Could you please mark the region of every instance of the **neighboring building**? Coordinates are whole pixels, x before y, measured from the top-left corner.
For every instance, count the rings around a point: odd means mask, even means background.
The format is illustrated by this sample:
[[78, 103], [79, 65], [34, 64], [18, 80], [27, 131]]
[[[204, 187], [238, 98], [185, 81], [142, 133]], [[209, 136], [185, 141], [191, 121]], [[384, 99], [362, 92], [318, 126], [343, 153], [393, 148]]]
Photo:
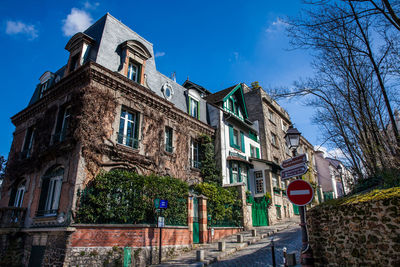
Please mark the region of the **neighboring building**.
[[315, 156], [318, 178], [318, 180], [323, 192], [323, 197], [324, 201], [337, 198], [342, 196], [350, 192], [353, 184], [354, 184], [354, 179], [351, 173], [339, 160], [331, 158], [324, 157], [324, 152], [320, 151], [315, 152], [316, 158]]
[[299, 148], [297, 149], [297, 153], [300, 154], [306, 154], [308, 159], [308, 171], [307, 173], [303, 175], [303, 179], [309, 182], [312, 186], [314, 190], [314, 198], [312, 204], [313, 205], [321, 203], [323, 200], [323, 194], [321, 186], [319, 185], [315, 157], [315, 153], [313, 145], [304, 137], [302, 136], [301, 135]]
[[[249, 226], [244, 221], [244, 227], [253, 226], [263, 226], [268, 225], [268, 217], [266, 207], [266, 201], [264, 196], [266, 192], [266, 184], [263, 175], [263, 169], [258, 168], [252, 161], [259, 160], [261, 155], [259, 135], [258, 122], [249, 120], [249, 115], [247, 111], [247, 107], [243, 93], [244, 84], [241, 83], [207, 96], [208, 108], [210, 123], [216, 130], [215, 140], [216, 156], [216, 160], [222, 171], [222, 182], [223, 186], [239, 186], [244, 185], [245, 190], [251, 193], [255, 198], [255, 203], [252, 207], [252, 222]], [[244, 207], [243, 214], [244, 218], [251, 216]], [[243, 206], [246, 207], [246, 199], [242, 198], [243, 202]]]
[[[201, 134], [214, 135], [214, 129], [207, 124], [206, 101], [202, 99], [206, 91], [196, 88], [185, 88], [157, 71], [152, 44], [141, 37], [108, 13], [82, 33], [78, 33], [71, 38], [65, 48], [70, 54], [66, 65], [56, 72], [47, 71], [43, 74], [28, 106], [11, 119], [16, 128], [8, 160], [8, 172], [3, 183], [0, 204], [2, 208], [2, 223], [12, 223], [1, 227], [17, 226], [12, 232], [24, 227], [24, 259], [23, 264], [36, 264], [46, 260], [50, 266], [61, 264], [71, 231], [69, 227], [75, 212], [79, 193], [99, 171], [120, 168], [133, 170], [141, 174], [153, 173], [172, 176], [192, 184], [200, 182], [200, 145], [197, 139]], [[60, 258], [50, 258], [57, 254]], [[6, 235], [2, 240], [5, 245]]]
[[270, 223], [272, 224], [282, 219], [294, 216], [293, 206], [289, 201], [286, 195], [286, 188], [289, 181], [281, 181], [280, 176], [281, 164], [283, 160], [290, 158], [292, 155], [286, 145], [284, 137], [288, 128], [291, 123], [289, 114], [259, 86], [254, 86], [251, 88], [245, 85], [244, 90], [244, 94], [248, 110], [249, 118], [252, 121], [258, 121], [259, 125], [259, 136], [261, 151], [261, 159], [252, 159], [255, 168], [260, 168], [264, 171], [259, 174], [265, 184], [264, 191], [270, 193], [272, 197], [272, 204], [268, 212]]

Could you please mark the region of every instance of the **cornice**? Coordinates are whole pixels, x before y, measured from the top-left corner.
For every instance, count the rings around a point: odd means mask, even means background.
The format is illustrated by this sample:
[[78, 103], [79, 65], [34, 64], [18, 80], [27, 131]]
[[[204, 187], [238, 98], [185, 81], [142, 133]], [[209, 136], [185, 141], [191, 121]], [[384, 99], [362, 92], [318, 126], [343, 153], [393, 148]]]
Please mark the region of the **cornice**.
[[176, 107], [170, 102], [157, 95], [149, 89], [141, 85], [130, 80], [117, 72], [113, 72], [106, 68], [94, 62], [90, 61], [62, 79], [53, 87], [49, 89], [43, 97], [33, 104], [22, 110], [11, 118], [14, 125], [17, 125], [25, 121], [32, 116], [45, 110], [47, 106], [61, 95], [70, 92], [78, 86], [81, 87], [88, 85], [92, 81], [94, 81], [107, 87], [107, 88], [119, 91], [125, 94], [127, 98], [135, 100], [163, 113], [169, 118], [176, 120], [180, 124], [187, 124], [196, 130], [205, 133], [209, 135], [213, 135], [215, 130], [210, 126], [192, 117]]

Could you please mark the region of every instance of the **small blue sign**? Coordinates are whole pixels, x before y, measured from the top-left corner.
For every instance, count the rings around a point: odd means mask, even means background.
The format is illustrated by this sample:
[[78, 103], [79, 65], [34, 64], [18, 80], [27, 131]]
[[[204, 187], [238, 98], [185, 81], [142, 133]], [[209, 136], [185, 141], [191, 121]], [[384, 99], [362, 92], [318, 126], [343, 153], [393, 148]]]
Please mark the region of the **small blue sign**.
[[166, 200], [160, 199], [159, 206], [159, 208], [166, 209], [168, 206], [168, 200]]

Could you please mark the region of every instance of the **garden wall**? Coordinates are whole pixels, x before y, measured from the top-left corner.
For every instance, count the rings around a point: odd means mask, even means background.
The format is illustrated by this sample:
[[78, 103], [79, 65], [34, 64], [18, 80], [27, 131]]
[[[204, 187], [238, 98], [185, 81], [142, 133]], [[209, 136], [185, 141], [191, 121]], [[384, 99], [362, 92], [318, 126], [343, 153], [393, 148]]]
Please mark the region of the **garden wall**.
[[[159, 233], [159, 228], [152, 227], [145, 225], [75, 225], [76, 231], [71, 234], [65, 262], [68, 266], [102, 266], [105, 264], [109, 264], [117, 266], [123, 262], [126, 249], [130, 250], [132, 266], [145, 266], [151, 264], [158, 263]], [[168, 226], [162, 229], [162, 250], [163, 258], [170, 257], [177, 251], [190, 248], [192, 243], [192, 233], [187, 226]]]
[[218, 240], [226, 236], [232, 235], [240, 232], [244, 230], [243, 229], [242, 227], [212, 227], [210, 228], [214, 229], [214, 235], [212, 236], [212, 240], [209, 240], [213, 242]]
[[384, 190], [376, 190], [366, 194], [349, 197], [342, 199], [325, 203], [314, 208], [308, 211], [307, 223], [309, 227], [310, 244], [313, 250], [316, 266], [400, 266], [400, 188], [392, 188]]

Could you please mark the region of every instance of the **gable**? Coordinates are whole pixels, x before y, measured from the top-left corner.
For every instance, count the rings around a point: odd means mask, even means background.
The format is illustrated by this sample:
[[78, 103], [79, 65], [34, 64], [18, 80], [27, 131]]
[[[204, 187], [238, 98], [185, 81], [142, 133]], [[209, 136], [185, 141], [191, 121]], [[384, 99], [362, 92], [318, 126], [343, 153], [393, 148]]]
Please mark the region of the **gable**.
[[224, 107], [229, 107], [230, 103], [228, 102], [232, 101], [236, 103], [240, 108], [243, 116], [243, 119], [248, 119], [248, 115], [247, 111], [244, 97], [243, 92], [242, 84], [239, 84], [233, 88], [223, 99], [224, 105]]

